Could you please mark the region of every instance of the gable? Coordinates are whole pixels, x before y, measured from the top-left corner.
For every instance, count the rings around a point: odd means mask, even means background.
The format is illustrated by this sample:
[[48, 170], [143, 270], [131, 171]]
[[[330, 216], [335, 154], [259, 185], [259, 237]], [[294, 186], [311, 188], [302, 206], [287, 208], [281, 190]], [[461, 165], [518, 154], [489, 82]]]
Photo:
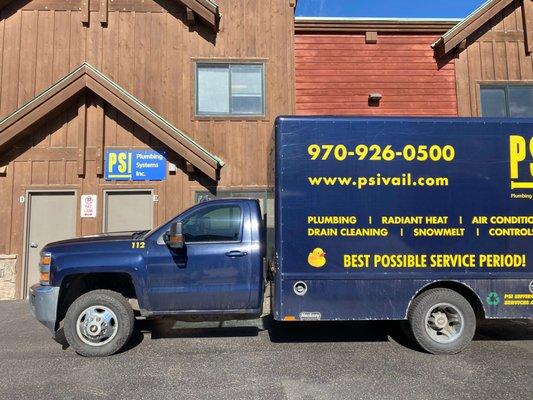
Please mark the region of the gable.
[[[492, 19], [503, 11], [507, 7], [516, 2], [513, 0], [489, 0], [449, 31], [437, 40], [432, 46], [434, 49], [437, 57], [442, 57], [458, 47], [462, 48], [466, 46], [466, 40], [471, 36], [483, 29]], [[524, 31], [526, 44], [528, 48], [528, 52], [531, 52], [533, 47], [533, 0], [522, 0]]]
[[89, 64], [84, 63], [27, 103], [0, 121], [0, 150], [6, 147], [19, 137], [44, 121], [60, 112], [63, 105], [71, 103], [89, 91], [95, 94], [104, 102], [108, 103], [159, 140], [213, 180], [218, 180], [220, 168], [224, 165], [222, 160], [210, 153], [139, 100], [115, 83]]
[[[132, 4], [130, 0], [68, 0], [68, 7], [81, 11], [84, 15], [83, 22], [88, 24], [90, 11], [94, 11], [99, 12], [99, 19], [101, 23], [107, 24], [107, 13], [111, 11], [134, 11], [145, 5], [139, 0], [139, 4]], [[196, 15], [205, 23], [214, 30], [218, 31], [218, 25], [221, 15], [217, 3], [213, 0], [167, 0], [170, 2], [179, 4], [187, 9], [187, 18], [189, 22], [193, 22]], [[26, 3], [19, 0], [0, 0], [0, 10], [10, 5], [19, 6], [17, 2], [23, 5]], [[55, 3], [53, 7], [48, 7], [51, 9], [57, 8], [62, 9], [66, 8], [59, 3]], [[164, 6], [164, 2], [157, 2], [159, 7]]]

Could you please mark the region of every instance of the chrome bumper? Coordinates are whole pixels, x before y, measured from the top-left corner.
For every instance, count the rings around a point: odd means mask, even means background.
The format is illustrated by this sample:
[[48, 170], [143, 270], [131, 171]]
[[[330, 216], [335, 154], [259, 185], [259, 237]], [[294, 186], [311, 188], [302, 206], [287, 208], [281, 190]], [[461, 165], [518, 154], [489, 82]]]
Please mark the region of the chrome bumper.
[[57, 311], [57, 307], [59, 295], [59, 287], [51, 286], [44, 286], [37, 284], [31, 287], [29, 291], [29, 299], [31, 312], [35, 316], [37, 320], [43, 324], [54, 333], [55, 331]]

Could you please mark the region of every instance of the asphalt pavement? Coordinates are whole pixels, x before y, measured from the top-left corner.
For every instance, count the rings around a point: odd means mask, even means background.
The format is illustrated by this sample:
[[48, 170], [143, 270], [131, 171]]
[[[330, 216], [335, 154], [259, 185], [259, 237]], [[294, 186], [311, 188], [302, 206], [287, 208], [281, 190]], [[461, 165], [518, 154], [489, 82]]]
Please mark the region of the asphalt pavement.
[[50, 333], [31, 316], [26, 302], [0, 302], [0, 399], [232, 399], [473, 399], [533, 399], [533, 321], [481, 321], [474, 341], [465, 352], [452, 356], [435, 356], [424, 353], [410, 345], [403, 337], [398, 322], [317, 323], [275, 323], [268, 319], [230, 323], [187, 323], [168, 320], [138, 321], [136, 332], [128, 349], [114, 356], [100, 359], [82, 358], [64, 343], [58, 343], [52, 339]]

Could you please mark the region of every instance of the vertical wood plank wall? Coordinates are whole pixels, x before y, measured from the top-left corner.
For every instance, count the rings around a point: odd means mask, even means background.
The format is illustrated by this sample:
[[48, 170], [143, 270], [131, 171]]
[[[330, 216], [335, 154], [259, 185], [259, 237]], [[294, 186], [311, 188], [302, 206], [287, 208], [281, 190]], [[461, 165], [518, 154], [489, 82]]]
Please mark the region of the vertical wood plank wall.
[[[439, 69], [433, 55], [431, 45], [439, 36], [427, 34], [378, 33], [378, 44], [365, 44], [365, 32], [349, 34], [296, 34], [295, 42], [296, 90], [296, 110], [299, 115], [432, 115], [453, 116], [457, 115], [454, 62], [452, 62]], [[374, 92], [381, 93], [383, 97], [378, 107], [369, 106], [368, 95]]]
[[531, 54], [526, 54], [525, 40], [521, 1], [516, 0], [484, 26], [479, 32], [468, 39], [467, 48], [461, 52], [456, 62], [458, 110], [460, 116], [481, 116], [479, 97], [479, 82], [502, 81], [529, 81], [533, 84], [533, 58]]
[[[273, 121], [278, 114], [294, 114], [293, 11], [287, 0], [217, 0], [222, 14], [219, 32], [215, 33], [198, 19], [195, 27], [188, 26], [184, 9], [178, 2], [164, 0], [137, 2], [118, 0], [110, 3], [107, 25], [101, 25], [99, 17], [99, 2], [91, 2], [90, 24], [82, 25], [81, 1], [32, 0], [15, 2], [0, 13], [0, 119], [9, 114], [83, 62], [90, 63], [225, 162], [217, 188], [266, 187], [268, 150], [273, 132]], [[80, 194], [97, 194], [99, 198], [99, 214], [97, 219], [78, 219], [77, 233], [85, 235], [102, 231], [102, 191], [113, 187], [154, 189], [160, 200], [155, 205], [155, 225], [193, 203], [195, 190], [210, 189], [216, 184], [200, 174], [186, 175], [184, 161], [167, 149], [169, 160], [178, 166], [177, 174], [168, 174], [166, 182], [107, 182], [97, 175], [96, 149], [100, 140], [95, 96], [88, 96], [85, 176], [78, 176], [78, 102], [23, 138], [6, 153], [0, 155], [0, 166], [7, 165], [7, 174], [0, 174], [0, 254], [17, 254], [17, 296], [20, 296], [25, 205], [18, 201], [30, 189], [50, 189], [73, 188]], [[194, 59], [239, 60], [264, 59], [266, 70], [266, 117], [248, 120], [238, 119], [195, 119], [194, 114]], [[115, 109], [106, 104], [105, 113], [105, 146], [116, 148], [163, 147], [153, 137]], [[118, 11], [127, 6], [134, 11]]]

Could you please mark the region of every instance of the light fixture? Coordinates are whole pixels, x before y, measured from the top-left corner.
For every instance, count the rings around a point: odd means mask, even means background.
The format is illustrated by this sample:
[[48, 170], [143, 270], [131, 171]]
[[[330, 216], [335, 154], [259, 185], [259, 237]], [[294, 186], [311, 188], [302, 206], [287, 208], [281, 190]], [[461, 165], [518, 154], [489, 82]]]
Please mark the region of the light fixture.
[[382, 98], [382, 94], [377, 92], [374, 92], [369, 94], [369, 101], [374, 102], [379, 102]]

